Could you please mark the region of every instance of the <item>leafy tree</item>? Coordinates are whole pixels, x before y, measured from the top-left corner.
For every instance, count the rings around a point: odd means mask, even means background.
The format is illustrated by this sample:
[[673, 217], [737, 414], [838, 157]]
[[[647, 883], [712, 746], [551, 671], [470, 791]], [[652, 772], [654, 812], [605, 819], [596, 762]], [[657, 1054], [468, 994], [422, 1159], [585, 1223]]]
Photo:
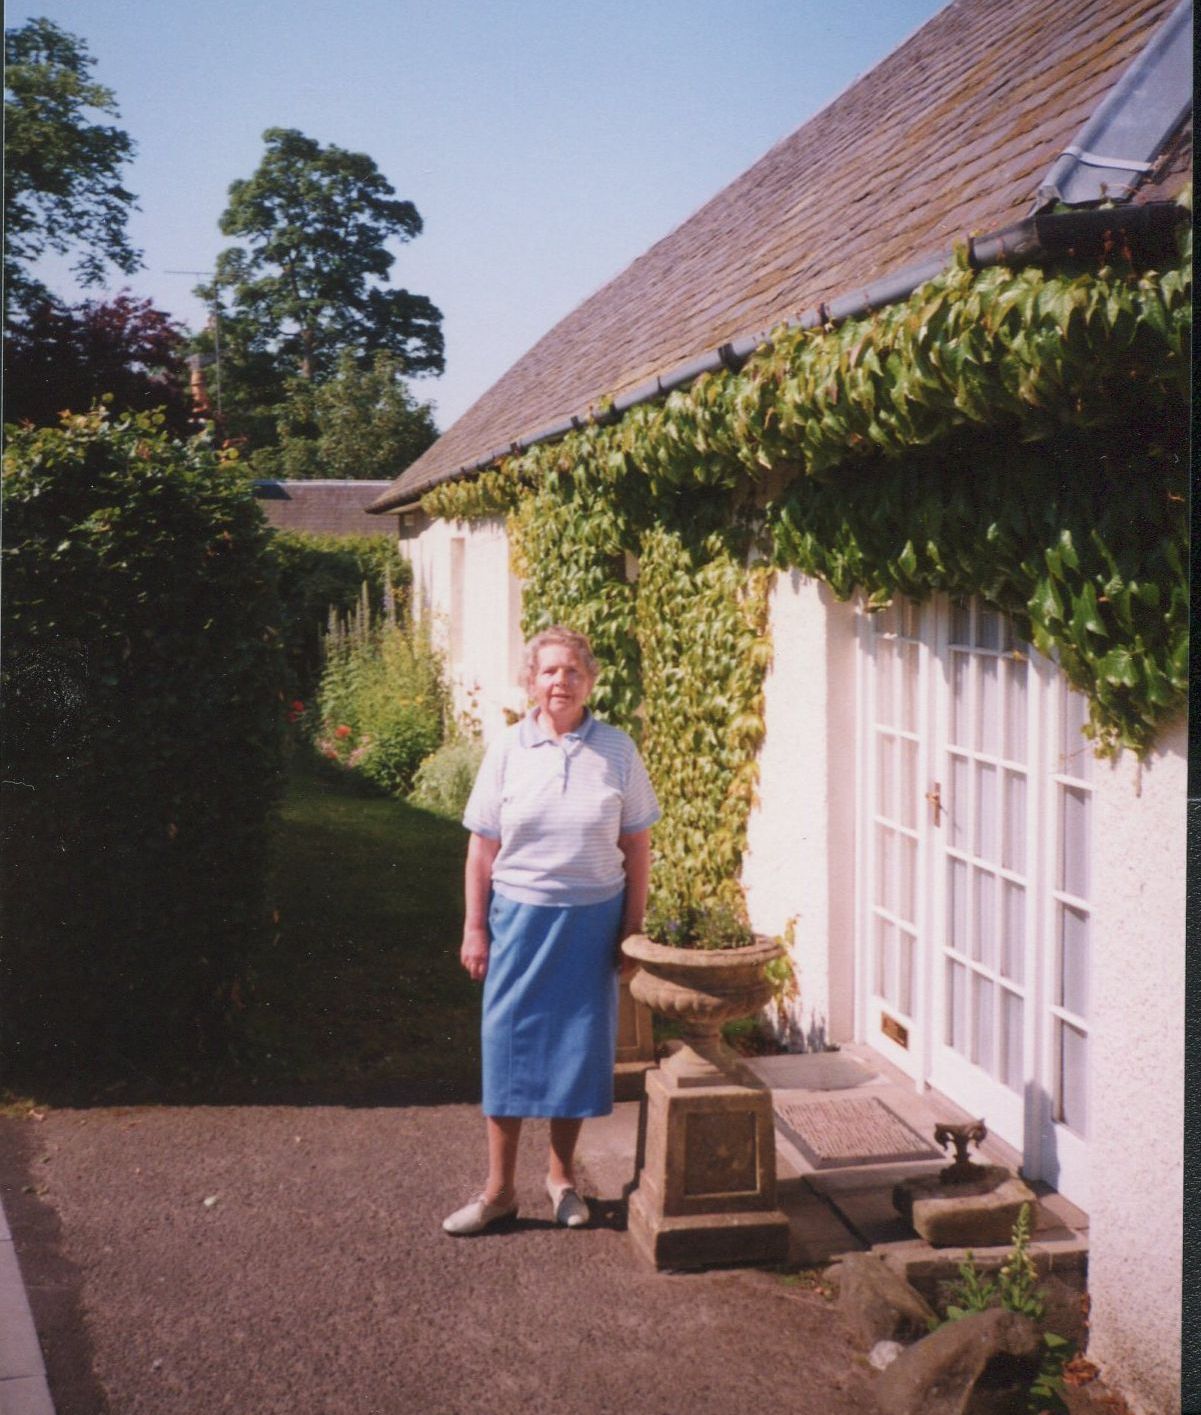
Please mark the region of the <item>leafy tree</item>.
[[220, 221], [222, 233], [246, 240], [220, 253], [215, 280], [197, 292], [212, 302], [229, 300], [229, 313], [222, 309], [222, 341], [232, 355], [227, 368], [223, 349], [223, 381], [225, 389], [269, 354], [277, 367], [296, 369], [301, 377], [319, 380], [332, 374], [344, 348], [365, 360], [381, 349], [402, 361], [405, 373], [440, 372], [444, 366], [441, 314], [426, 297], [385, 286], [394, 259], [387, 242], [409, 240], [423, 229], [414, 204], [398, 199], [370, 156], [320, 144], [295, 129], [271, 128], [264, 135], [267, 151], [254, 176], [231, 184], [229, 205]]
[[320, 385], [301, 378], [292, 379], [278, 420], [279, 446], [252, 453], [251, 464], [257, 475], [288, 479], [325, 478], [366, 479], [395, 478], [438, 438], [431, 404], [416, 402], [401, 374], [402, 364], [394, 355], [379, 351], [369, 369], [359, 367], [351, 350], [342, 351], [334, 374]]
[[180, 435], [196, 430], [183, 355], [184, 333], [181, 327], [149, 301], [123, 292], [108, 301], [87, 301], [70, 307], [48, 297], [34, 305], [5, 331], [4, 417], [7, 422], [54, 426], [65, 409], [83, 414], [102, 397], [110, 394], [116, 410], [145, 410], [163, 406], [169, 430]]
[[119, 116], [113, 92], [88, 76], [95, 63], [82, 39], [63, 30], [46, 18], [36, 18], [5, 32], [5, 221], [4, 284], [10, 310], [26, 308], [47, 296], [44, 287], [27, 270], [42, 254], [77, 252], [76, 274], [84, 285], [101, 283], [107, 265], [130, 274], [141, 265], [140, 254], [128, 240], [127, 223], [136, 198], [119, 183], [120, 168], [134, 156], [134, 143], [121, 128], [89, 120], [89, 111], [112, 117]]

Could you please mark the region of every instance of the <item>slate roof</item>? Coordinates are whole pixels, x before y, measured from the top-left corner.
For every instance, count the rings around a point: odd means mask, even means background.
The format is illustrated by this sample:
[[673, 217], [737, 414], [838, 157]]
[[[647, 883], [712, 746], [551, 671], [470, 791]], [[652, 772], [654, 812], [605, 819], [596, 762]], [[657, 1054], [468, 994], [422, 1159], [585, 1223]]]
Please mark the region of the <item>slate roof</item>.
[[391, 533], [387, 524], [366, 513], [367, 506], [380, 497], [392, 483], [380, 480], [330, 480], [256, 481], [253, 492], [260, 502], [268, 523], [276, 529], [339, 535], [383, 535]]
[[[1029, 215], [1037, 187], [1049, 168], [1175, 5], [1169, 0], [954, 0], [900, 47], [549, 331], [393, 484], [372, 510], [404, 505], [493, 451], [631, 388], [725, 342], [772, 326], [973, 235], [992, 231]], [[1191, 140], [1184, 155], [1177, 142], [1148, 184], [1160, 197], [1177, 193], [1190, 172]]]

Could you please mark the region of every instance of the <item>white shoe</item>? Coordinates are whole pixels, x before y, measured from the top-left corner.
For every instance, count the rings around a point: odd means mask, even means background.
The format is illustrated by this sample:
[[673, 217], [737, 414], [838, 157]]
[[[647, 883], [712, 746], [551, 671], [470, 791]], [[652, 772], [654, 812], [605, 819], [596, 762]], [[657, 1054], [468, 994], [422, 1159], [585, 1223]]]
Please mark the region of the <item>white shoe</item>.
[[574, 1228], [586, 1225], [590, 1217], [588, 1208], [574, 1187], [567, 1185], [555, 1186], [548, 1178], [547, 1183], [547, 1191], [552, 1203], [555, 1220], [559, 1225]]
[[484, 1194], [480, 1193], [467, 1204], [453, 1213], [443, 1221], [444, 1232], [458, 1236], [474, 1235], [503, 1220], [515, 1217], [518, 1211], [517, 1203], [489, 1203]]

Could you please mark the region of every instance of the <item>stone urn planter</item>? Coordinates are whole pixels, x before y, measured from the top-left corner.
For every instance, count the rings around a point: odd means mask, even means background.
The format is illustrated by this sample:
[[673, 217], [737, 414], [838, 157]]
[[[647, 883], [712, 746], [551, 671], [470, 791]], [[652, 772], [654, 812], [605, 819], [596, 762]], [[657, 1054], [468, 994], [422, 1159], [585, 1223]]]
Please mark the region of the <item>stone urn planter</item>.
[[784, 952], [775, 939], [759, 938], [747, 947], [728, 949], [702, 949], [667, 946], [642, 935], [632, 935], [623, 942], [622, 951], [640, 966], [630, 983], [631, 995], [661, 1016], [680, 1022], [683, 1039], [663, 1068], [680, 1078], [680, 1084], [705, 1084], [722, 1078], [739, 1079], [747, 1075], [737, 1055], [721, 1037], [723, 1023], [756, 1013], [771, 1000], [773, 988], [764, 975], [764, 967]]
[[637, 1171], [629, 1202], [629, 1232], [636, 1247], [654, 1266], [679, 1268], [786, 1261], [788, 1253], [789, 1226], [777, 1203], [774, 1123], [770, 1091], [742, 1063], [721, 1037], [721, 1024], [756, 1012], [772, 997], [772, 988], [763, 968], [783, 951], [776, 940], [759, 939], [744, 948], [696, 949], [664, 945], [640, 934], [623, 941], [623, 953], [641, 966], [629, 985], [632, 996], [663, 1016], [680, 1022], [683, 1034], [661, 1066], [647, 1073], [640, 1123]]

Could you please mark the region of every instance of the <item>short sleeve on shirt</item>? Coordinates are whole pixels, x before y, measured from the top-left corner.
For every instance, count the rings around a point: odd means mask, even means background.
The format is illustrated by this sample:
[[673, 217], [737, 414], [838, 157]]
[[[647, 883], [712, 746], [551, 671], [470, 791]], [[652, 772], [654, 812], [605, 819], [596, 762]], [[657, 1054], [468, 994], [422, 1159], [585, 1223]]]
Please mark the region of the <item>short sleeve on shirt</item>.
[[494, 740], [487, 749], [465, 808], [462, 823], [469, 831], [489, 839], [500, 840], [500, 813], [507, 735]]
[[620, 831], [624, 835], [635, 834], [647, 829], [660, 819], [661, 812], [644, 764], [636, 749], [633, 753], [623, 799]]

